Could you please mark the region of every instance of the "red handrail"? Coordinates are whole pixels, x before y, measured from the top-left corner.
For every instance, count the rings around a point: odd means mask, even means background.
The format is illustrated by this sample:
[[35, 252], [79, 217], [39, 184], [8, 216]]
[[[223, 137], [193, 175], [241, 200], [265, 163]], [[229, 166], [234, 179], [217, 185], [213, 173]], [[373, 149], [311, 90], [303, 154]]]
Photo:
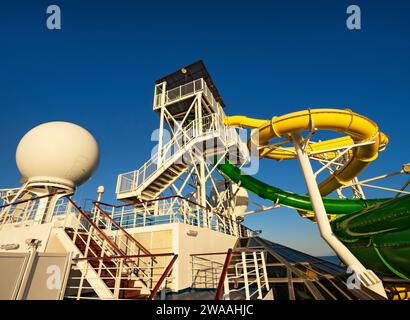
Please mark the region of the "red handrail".
[[109, 243], [117, 254], [122, 255], [123, 255], [123, 253], [105, 234], [105, 233], [100, 230], [97, 225], [95, 225], [87, 215], [82, 211], [80, 207], [79, 208], [71, 198], [67, 196], [68, 201], [73, 205], [76, 209], [87, 221], [105, 240]]
[[77, 258], [73, 258], [71, 259], [77, 261], [88, 260], [107, 260], [122, 259], [126, 259], [150, 257], [160, 257], [173, 256], [176, 254], [172, 253], [157, 253], [159, 254], [141, 255], [124, 255], [99, 257], [89, 257]]
[[227, 274], [227, 270], [229, 266], [231, 260], [232, 254], [232, 249], [228, 249], [227, 254], [222, 271], [218, 285], [217, 290], [215, 297], [215, 300], [220, 300], [222, 295], [222, 291], [225, 279]]
[[151, 256], [152, 256], [148, 249], [147, 249], [139, 242], [133, 237], [122, 227], [113, 219], [100, 207], [100, 203], [96, 201], [93, 201], [94, 204], [106, 218], [110, 220], [116, 227], [124, 233], [127, 238], [135, 243], [146, 255]]
[[147, 299], [148, 300], [152, 300], [155, 296], [160, 287], [165, 279], [168, 275], [171, 270], [173, 265], [178, 257], [177, 253], [172, 259], [164, 272], [161, 276], [154, 288], [152, 289], [151, 293]]

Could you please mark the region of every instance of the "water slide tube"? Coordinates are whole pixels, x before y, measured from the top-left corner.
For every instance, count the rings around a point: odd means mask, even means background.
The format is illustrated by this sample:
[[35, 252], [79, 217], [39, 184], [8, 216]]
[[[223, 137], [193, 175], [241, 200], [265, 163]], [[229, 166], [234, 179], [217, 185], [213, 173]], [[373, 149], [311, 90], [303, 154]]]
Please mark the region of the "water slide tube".
[[330, 149], [344, 147], [354, 144], [360, 144], [354, 150], [349, 162], [318, 185], [322, 196], [327, 195], [343, 185], [347, 184], [365, 169], [369, 164], [377, 158], [379, 150], [383, 149], [388, 142], [387, 136], [380, 132], [377, 125], [369, 119], [349, 110], [329, 109], [315, 109], [296, 112], [266, 120], [255, 119], [242, 116], [225, 117], [224, 121], [225, 125], [254, 129], [248, 143], [250, 150], [259, 149], [259, 156], [277, 160], [295, 159], [294, 148], [273, 149], [267, 147], [271, 140], [276, 138], [287, 137], [291, 134], [320, 129], [346, 133], [348, 136], [307, 145], [307, 151], [324, 151], [319, 157], [325, 157], [330, 160], [336, 156], [336, 152], [324, 152]]
[[[327, 212], [338, 215], [336, 219], [331, 222], [332, 231], [366, 267], [370, 268], [381, 276], [398, 277], [410, 281], [410, 196], [404, 196], [399, 198], [359, 199], [341, 199], [324, 197], [323, 201]], [[228, 161], [217, 165], [218, 170], [222, 175], [262, 198], [293, 209], [307, 211], [313, 211], [309, 196], [294, 193], [272, 186], [244, 173]]]
[[[383, 276], [394, 276], [410, 280], [410, 195], [394, 199], [387, 198], [373, 199], [353, 199], [323, 198], [327, 213], [339, 215], [331, 224], [333, 233], [349, 248], [364, 265], [374, 270]], [[268, 144], [271, 139], [314, 128], [346, 132], [349, 136], [316, 143], [308, 146], [311, 150], [324, 151], [324, 155], [329, 158], [335, 157], [335, 153], [331, 151], [325, 152], [334, 147], [347, 146], [353, 143], [366, 143], [373, 139], [375, 143], [359, 145], [352, 153], [350, 161], [333, 175], [320, 184], [322, 194], [327, 194], [354, 178], [372, 161], [377, 157], [377, 153], [387, 144], [388, 140], [386, 136], [378, 131], [377, 125], [368, 119], [347, 110], [325, 109], [318, 109], [292, 113], [281, 117], [275, 117], [270, 121], [254, 119], [240, 116], [228, 117], [224, 120], [226, 125], [236, 126], [255, 129], [251, 136], [248, 146], [256, 145], [260, 147], [260, 156], [278, 160], [291, 159], [295, 158], [292, 148], [284, 148], [273, 152], [268, 148], [262, 147]], [[224, 176], [260, 197], [297, 210], [312, 211], [312, 207], [309, 196], [297, 194], [271, 186], [251, 176], [242, 173], [240, 169], [226, 161], [218, 165], [218, 169]], [[255, 132], [259, 133], [259, 142], [255, 137]]]

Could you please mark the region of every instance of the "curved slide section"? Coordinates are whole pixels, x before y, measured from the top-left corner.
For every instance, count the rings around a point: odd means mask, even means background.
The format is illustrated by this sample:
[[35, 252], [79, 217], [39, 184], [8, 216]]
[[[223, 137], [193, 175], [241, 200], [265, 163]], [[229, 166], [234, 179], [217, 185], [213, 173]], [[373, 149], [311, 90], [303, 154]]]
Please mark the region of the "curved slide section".
[[[349, 153], [349, 161], [320, 184], [319, 188], [322, 196], [326, 196], [338, 188], [348, 183], [364, 170], [369, 164], [377, 158], [379, 151], [383, 150], [388, 142], [388, 137], [382, 133], [374, 122], [367, 118], [348, 110], [326, 109], [316, 109], [296, 112], [266, 120], [262, 120], [239, 116], [226, 117], [224, 121], [227, 126], [235, 126], [254, 129], [248, 142], [249, 150], [259, 150], [259, 156], [277, 160], [295, 159], [295, 149], [282, 147], [273, 149], [268, 146], [271, 140], [290, 136], [295, 133], [320, 129], [344, 132], [346, 136], [315, 143], [309, 143], [306, 150], [317, 158], [334, 159], [337, 155], [335, 149], [356, 145]], [[410, 207], [410, 195], [397, 198], [388, 198], [364, 200], [354, 199], [322, 198], [327, 213], [336, 215], [331, 224], [333, 234], [366, 266], [383, 276], [393, 276], [410, 280]], [[242, 173], [240, 169], [228, 162], [218, 165], [218, 169], [224, 176], [264, 199], [301, 211], [314, 211], [309, 196], [296, 194], [271, 186], [248, 175]]]
[[343, 132], [348, 135], [341, 138], [333, 139], [309, 145], [310, 151], [323, 151], [325, 156], [329, 159], [334, 158], [336, 154], [333, 152], [326, 152], [328, 149], [346, 147], [353, 144], [360, 144], [352, 153], [349, 161], [332, 175], [319, 184], [319, 188], [322, 196], [327, 195], [343, 185], [347, 184], [365, 169], [369, 164], [377, 158], [379, 150], [382, 150], [388, 142], [387, 136], [380, 132], [378, 127], [373, 121], [350, 110], [328, 109], [311, 109], [292, 113], [266, 120], [255, 119], [242, 116], [234, 116], [224, 118], [224, 125], [255, 129], [252, 133], [247, 146], [252, 150], [256, 147], [259, 148], [259, 156], [278, 160], [295, 159], [294, 148], [286, 148], [273, 150], [268, 147], [263, 147], [269, 144], [272, 139], [287, 137], [293, 133], [299, 133], [303, 131], [309, 131], [313, 129], [327, 130], [331, 130], [339, 133]]
[[[410, 241], [410, 195], [398, 198], [386, 198], [362, 200], [358, 199], [323, 198], [324, 205], [328, 213], [340, 215], [331, 223], [332, 231], [364, 265], [371, 268], [380, 274], [387, 276], [395, 276], [403, 279], [410, 280]], [[227, 178], [240, 185], [249, 191], [263, 198], [293, 209], [305, 211], [313, 211], [309, 196], [294, 193], [271, 186], [251, 176], [242, 173], [240, 169], [227, 161], [218, 165], [218, 171]]]
[[[282, 205], [293, 209], [305, 211], [313, 211], [309, 196], [305, 195], [302, 195], [287, 191], [281, 189], [267, 184], [249, 175], [244, 174], [239, 168], [227, 161], [218, 165], [218, 170], [226, 177], [251, 192], [262, 198]], [[390, 198], [372, 199], [368, 200], [358, 199], [323, 198], [326, 211], [329, 214], [349, 214], [358, 212], [370, 206], [388, 201]]]

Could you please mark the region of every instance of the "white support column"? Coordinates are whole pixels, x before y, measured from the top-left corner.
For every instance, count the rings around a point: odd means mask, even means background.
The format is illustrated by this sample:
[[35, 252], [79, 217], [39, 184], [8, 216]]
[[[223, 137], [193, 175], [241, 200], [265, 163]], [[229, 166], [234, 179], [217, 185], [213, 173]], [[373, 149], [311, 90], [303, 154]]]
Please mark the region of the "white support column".
[[158, 153], [158, 158], [157, 167], [159, 168], [162, 164], [162, 154], [163, 142], [164, 122], [165, 112], [164, 108], [165, 108], [166, 87], [166, 82], [163, 82], [162, 85], [161, 102], [160, 117], [160, 121], [158, 137], [158, 150], [157, 155]]
[[370, 270], [366, 269], [361, 263], [348, 249], [332, 232], [331, 228], [323, 202], [314, 174], [309, 158], [302, 146], [303, 146], [303, 141], [301, 135], [294, 133], [292, 138], [300, 165], [303, 173], [315, 216], [321, 236], [329, 245], [346, 265], [351, 268], [358, 277], [362, 285], [363, 285], [382, 296], [387, 297], [381, 280]]
[[[206, 208], [206, 180], [205, 159], [201, 155], [197, 155], [200, 156], [199, 168], [199, 174], [197, 182], [199, 183], [199, 193], [198, 198], [201, 206]], [[202, 119], [203, 115], [202, 110], [202, 93], [198, 93], [197, 98], [196, 110], [197, 132], [198, 135], [201, 135], [203, 131], [203, 126]], [[203, 223], [204, 227], [208, 227], [208, 212], [205, 210], [203, 210]], [[202, 151], [204, 150], [199, 150]]]
[[34, 221], [36, 221], [42, 223], [46, 215], [48, 206], [50, 199], [51, 198], [46, 197], [41, 199], [40, 198], [39, 203], [34, 217]]

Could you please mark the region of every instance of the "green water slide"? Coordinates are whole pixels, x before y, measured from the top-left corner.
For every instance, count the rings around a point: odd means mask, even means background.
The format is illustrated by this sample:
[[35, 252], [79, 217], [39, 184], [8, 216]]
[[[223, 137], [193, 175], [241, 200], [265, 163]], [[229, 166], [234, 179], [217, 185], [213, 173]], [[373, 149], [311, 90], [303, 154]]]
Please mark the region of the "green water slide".
[[[370, 268], [382, 276], [392, 276], [410, 280], [410, 195], [397, 198], [361, 199], [342, 199], [325, 197], [323, 200], [327, 213], [338, 215], [331, 223], [333, 232], [367, 268]], [[309, 196], [293, 193], [267, 184], [249, 175], [245, 174], [238, 168], [227, 161], [218, 165], [219, 172], [232, 181], [239, 184], [244, 188], [262, 198], [297, 210], [312, 211], [312, 207]]]

